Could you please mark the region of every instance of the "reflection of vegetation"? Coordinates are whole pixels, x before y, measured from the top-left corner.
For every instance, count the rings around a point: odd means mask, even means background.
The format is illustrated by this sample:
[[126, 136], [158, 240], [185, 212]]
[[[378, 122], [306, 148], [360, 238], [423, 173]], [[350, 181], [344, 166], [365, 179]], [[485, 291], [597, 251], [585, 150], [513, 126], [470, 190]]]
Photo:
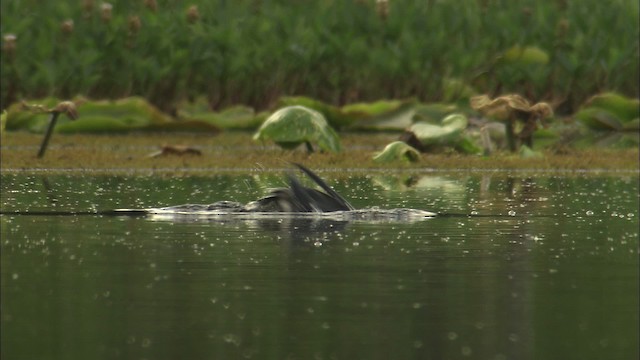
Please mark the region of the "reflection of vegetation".
[[222, 109], [241, 103], [260, 110], [269, 107], [284, 95], [304, 95], [335, 105], [378, 99], [415, 97], [421, 101], [454, 101], [477, 92], [490, 94], [520, 92], [532, 99], [552, 97], [552, 103], [562, 102], [568, 113], [591, 95], [603, 89], [610, 89], [632, 96], [638, 96], [638, 2], [625, 0], [611, 3], [594, 0], [534, 2], [523, 0], [505, 2], [483, 1], [379, 1], [386, 10], [378, 10], [372, 1], [238, 1], [216, 2], [195, 0], [188, 3], [177, 1], [135, 1], [113, 0], [101, 8], [98, 1], [55, 2], [15, 1], [2, 2], [2, 53], [0, 94], [3, 108], [21, 98], [33, 99], [48, 95], [66, 99], [78, 93], [93, 98], [119, 98], [133, 95], [142, 96], [167, 113], [172, 113], [180, 102], [204, 95], [212, 109]]

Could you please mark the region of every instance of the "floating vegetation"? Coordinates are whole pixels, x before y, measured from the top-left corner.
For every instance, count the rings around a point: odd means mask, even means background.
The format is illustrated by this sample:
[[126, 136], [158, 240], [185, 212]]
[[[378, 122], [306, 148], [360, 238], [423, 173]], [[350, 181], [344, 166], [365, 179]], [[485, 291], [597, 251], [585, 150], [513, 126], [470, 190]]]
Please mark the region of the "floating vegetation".
[[420, 160], [420, 152], [414, 148], [404, 142], [400, 141], [394, 141], [386, 146], [380, 153], [378, 153], [373, 157], [373, 161], [378, 162], [384, 163], [401, 161], [399, 162], [416, 162]]
[[281, 109], [270, 115], [254, 135], [254, 140], [271, 140], [280, 146], [286, 149], [293, 149], [304, 143], [309, 153], [314, 151], [312, 144], [316, 144], [321, 150], [332, 152], [341, 152], [340, 140], [338, 134], [329, 125], [322, 114], [314, 110], [301, 106], [290, 106]]
[[422, 152], [428, 152], [437, 151], [446, 148], [452, 148], [462, 153], [471, 154], [479, 153], [480, 149], [464, 132], [468, 124], [467, 116], [459, 113], [455, 113], [445, 117], [438, 122], [418, 122], [410, 126], [405, 133], [401, 136], [401, 140], [414, 147]]
[[[82, 118], [73, 122], [61, 120], [56, 127], [56, 131], [62, 133], [103, 133], [147, 130], [154, 131], [199, 131], [216, 132], [221, 131], [218, 127], [206, 121], [188, 119], [181, 121], [177, 121], [162, 112], [140, 97], [131, 97], [113, 101], [93, 101], [81, 97], [73, 100], [77, 107], [77, 111], [83, 114]], [[25, 111], [22, 104], [15, 104], [8, 108], [7, 123], [7, 130], [15, 130], [24, 129], [34, 132], [44, 132], [47, 128], [47, 122], [35, 112]], [[47, 107], [60, 101], [54, 97], [37, 101], [42, 107]]]
[[180, 105], [177, 112], [178, 118], [184, 121], [195, 121], [208, 123], [220, 129], [237, 130], [253, 130], [259, 127], [262, 122], [266, 119], [268, 113], [261, 113], [257, 114], [252, 108], [245, 106], [233, 106], [220, 111], [213, 111], [205, 97], [198, 97], [195, 101], [182, 103]]
[[640, 99], [632, 99], [616, 93], [609, 92], [596, 95], [587, 100], [575, 117], [590, 129], [598, 131], [640, 131]]

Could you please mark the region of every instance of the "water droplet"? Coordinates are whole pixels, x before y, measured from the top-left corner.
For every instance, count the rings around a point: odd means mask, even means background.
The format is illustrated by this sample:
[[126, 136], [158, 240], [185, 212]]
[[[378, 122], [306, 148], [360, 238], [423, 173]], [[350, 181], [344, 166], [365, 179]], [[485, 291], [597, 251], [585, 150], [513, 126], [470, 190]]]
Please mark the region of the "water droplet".
[[237, 346], [241, 345], [241, 341], [239, 337], [233, 334], [226, 334], [223, 336], [223, 340], [228, 343], [232, 343]]
[[19, 277], [18, 273], [13, 273], [12, 275], [12, 279], [15, 280], [17, 280]]
[[588, 210], [587, 212], [586, 210], [586, 215], [589, 216], [595, 215], [594, 214], [594, 212], [590, 210]]
[[448, 339], [454, 341], [452, 340], [456, 340], [458, 336], [455, 332], [449, 332], [447, 335]]
[[464, 346], [461, 348], [461, 352], [463, 356], [470, 356], [472, 353], [472, 351], [470, 347], [468, 346]]
[[508, 213], [509, 216], [515, 216], [516, 214], [516, 212], [514, 210], [510, 210]]

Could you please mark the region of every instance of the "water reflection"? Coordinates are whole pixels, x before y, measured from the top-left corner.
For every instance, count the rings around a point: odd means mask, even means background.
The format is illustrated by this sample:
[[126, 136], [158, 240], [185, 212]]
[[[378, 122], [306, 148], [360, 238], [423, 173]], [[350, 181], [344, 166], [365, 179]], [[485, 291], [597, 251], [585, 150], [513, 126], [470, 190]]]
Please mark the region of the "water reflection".
[[[235, 221], [156, 221], [146, 218], [91, 216], [50, 217], [1, 215], [2, 358], [225, 358], [368, 358], [506, 359], [551, 358], [638, 358], [638, 176], [513, 176], [460, 174], [411, 174], [386, 177], [388, 183], [398, 182], [398, 187], [382, 186], [377, 177], [362, 175], [332, 179], [337, 191], [349, 198], [355, 206], [410, 207], [453, 213], [426, 221], [382, 223], [290, 218]], [[164, 206], [192, 202], [226, 200], [247, 202], [264, 194], [254, 176], [228, 176], [164, 178], [48, 176], [48, 191], [39, 177], [1, 175], [2, 211], [27, 208], [76, 210]], [[261, 177], [260, 182], [281, 181], [279, 175]], [[59, 200], [53, 206], [47, 193]]]

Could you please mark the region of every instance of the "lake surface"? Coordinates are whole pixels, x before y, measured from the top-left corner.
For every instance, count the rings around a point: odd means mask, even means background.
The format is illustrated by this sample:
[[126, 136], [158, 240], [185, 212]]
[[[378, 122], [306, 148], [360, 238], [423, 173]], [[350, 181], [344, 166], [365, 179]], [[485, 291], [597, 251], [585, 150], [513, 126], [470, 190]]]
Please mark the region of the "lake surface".
[[36, 215], [6, 214], [17, 211], [59, 212], [151, 207], [230, 200], [248, 202], [264, 195], [268, 188], [285, 185], [281, 172], [246, 174], [198, 174], [179, 176], [28, 175], [7, 173], [1, 175], [2, 212], [1, 220], [1, 359], [529, 359], [638, 359], [638, 278], [639, 173], [544, 174], [488, 172], [400, 173], [319, 172], [356, 207], [407, 207], [435, 211], [445, 215], [417, 222], [347, 222], [294, 219], [251, 221], [214, 220], [162, 221], [139, 217]]

